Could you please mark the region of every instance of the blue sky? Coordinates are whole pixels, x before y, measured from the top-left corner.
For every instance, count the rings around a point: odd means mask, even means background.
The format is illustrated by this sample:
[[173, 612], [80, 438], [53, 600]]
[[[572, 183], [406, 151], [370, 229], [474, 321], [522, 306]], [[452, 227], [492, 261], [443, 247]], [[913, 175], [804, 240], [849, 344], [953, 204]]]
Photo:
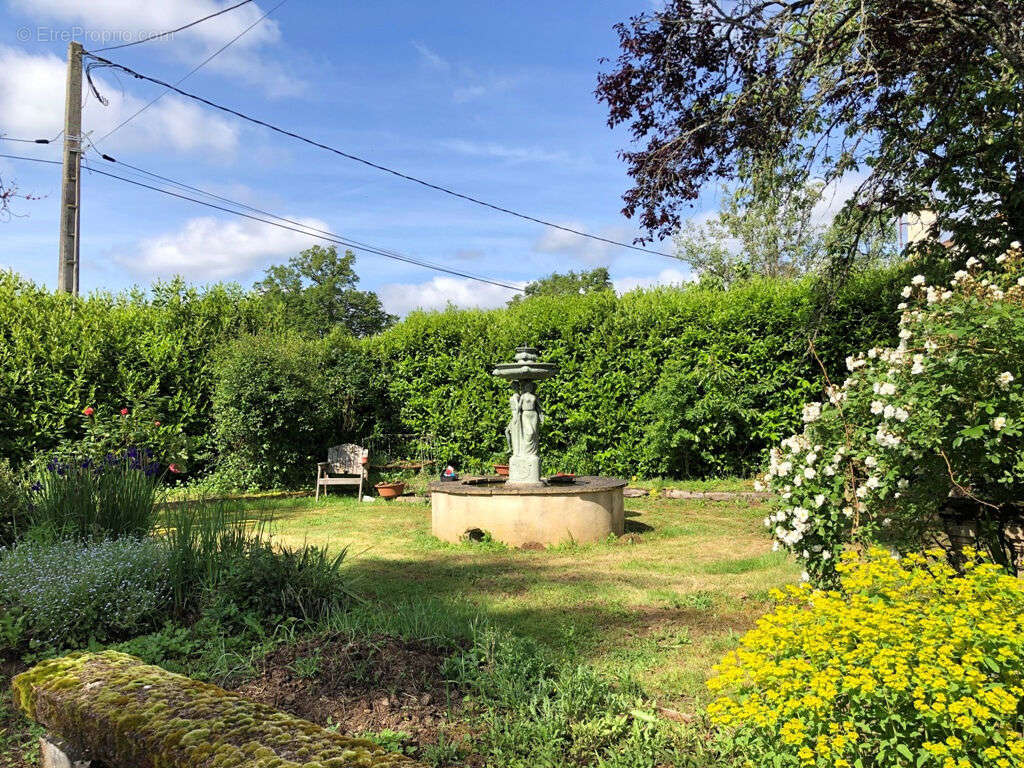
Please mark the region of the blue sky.
[[[617, 55], [614, 24], [649, 7], [644, 2], [406, 2], [338, 3], [290, 0], [181, 87], [380, 163], [514, 209], [615, 239], [631, 241], [637, 230], [619, 213], [628, 180], [616, 153], [628, 142], [624, 132], [607, 129], [605, 108], [592, 96], [600, 57]], [[685, 265], [673, 259], [615, 248], [499, 214], [420, 187], [170, 95], [97, 146], [115, 158], [368, 243], [505, 281], [523, 282], [554, 271], [608, 265], [619, 289], [657, 282], [679, 282], [689, 275]], [[82, 290], [118, 289], [178, 273], [193, 281], [234, 280], [248, 286], [273, 264], [316, 242], [85, 172], [82, 183]], [[144, 4], [130, 0], [0, 0], [0, 134], [25, 138], [55, 135], [63, 123], [64, 57], [69, 33], [92, 49], [184, 24], [229, 3], [197, 0]], [[0, 160], [0, 174], [40, 200], [15, 202], [16, 216], [0, 224], [0, 265], [52, 286], [55, 279], [60, 168]], [[390, 311], [402, 313], [419, 306], [502, 304], [510, 293], [366, 254], [356, 260], [363, 287], [379, 291]], [[174, 81], [274, 5], [260, 0], [172, 38], [102, 54], [159, 79]], [[108, 107], [87, 96], [83, 127], [96, 140], [162, 89], [104, 69], [93, 73]], [[0, 152], [60, 159], [59, 144], [44, 147], [1, 141]]]

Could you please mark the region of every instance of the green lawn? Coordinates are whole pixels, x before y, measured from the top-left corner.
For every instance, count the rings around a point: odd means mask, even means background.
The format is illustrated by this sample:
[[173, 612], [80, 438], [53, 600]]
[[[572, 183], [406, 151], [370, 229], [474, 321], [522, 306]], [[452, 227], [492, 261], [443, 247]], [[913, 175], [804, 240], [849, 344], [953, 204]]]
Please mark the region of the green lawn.
[[260, 502], [254, 506], [274, 518], [273, 535], [279, 542], [294, 545], [306, 542], [348, 548], [350, 575], [386, 628], [388, 616], [420, 609], [421, 635], [436, 621], [438, 637], [452, 633], [451, 625], [479, 616], [514, 633], [534, 639], [560, 653], [587, 662], [618, 679], [635, 681], [663, 706], [691, 710], [704, 699], [703, 684], [713, 664], [768, 607], [768, 590], [796, 579], [797, 568], [781, 555], [773, 553], [761, 522], [766, 507], [747, 499], [725, 502], [695, 500], [627, 499], [626, 537], [590, 546], [566, 546], [540, 551], [511, 550], [491, 542], [446, 545], [430, 536], [430, 506], [422, 501], [361, 503], [336, 495], [329, 500], [287, 499]]

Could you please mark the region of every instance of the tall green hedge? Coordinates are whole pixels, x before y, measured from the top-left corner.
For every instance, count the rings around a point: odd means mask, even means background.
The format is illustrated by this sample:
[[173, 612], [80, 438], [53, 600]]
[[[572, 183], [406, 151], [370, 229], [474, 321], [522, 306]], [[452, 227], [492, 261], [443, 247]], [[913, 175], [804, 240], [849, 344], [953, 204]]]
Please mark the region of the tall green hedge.
[[[475, 470], [503, 455], [508, 386], [489, 374], [494, 363], [510, 360], [517, 345], [532, 344], [560, 368], [558, 376], [540, 384], [539, 395], [548, 418], [541, 431], [546, 470], [682, 477], [749, 473], [767, 446], [794, 429], [802, 402], [821, 393], [821, 369], [807, 351], [810, 337], [829, 373], [842, 379], [843, 358], [851, 351], [893, 338], [899, 290], [907, 280], [907, 266], [856, 276], [820, 310], [821, 296], [811, 282], [755, 281], [724, 291], [696, 286], [638, 291], [617, 298], [613, 293], [535, 297], [504, 309], [415, 313], [377, 337], [310, 350], [281, 331], [283, 325], [256, 296], [227, 285], [197, 290], [176, 282], [155, 285], [149, 296], [138, 292], [77, 299], [48, 293], [8, 273], [0, 273], [0, 451], [16, 465], [81, 429], [80, 410], [87, 405], [118, 407], [151, 390], [164, 399], [161, 408], [194, 439], [197, 468], [253, 438], [273, 446], [275, 427], [244, 436], [248, 407], [282, 403], [282, 386], [295, 404], [305, 400], [293, 385], [309, 372], [311, 393], [358, 402], [359, 414], [311, 410], [309, 452], [292, 443], [283, 453], [245, 460], [275, 464], [273, 471], [256, 473], [283, 482], [309, 475], [308, 457], [357, 430], [434, 434], [441, 458]], [[259, 342], [218, 345], [262, 332]], [[316, 365], [302, 373], [303, 356]]]
[[117, 408], [130, 404], [148, 393], [158, 399], [166, 423], [180, 423], [195, 442], [193, 459], [206, 460], [211, 456], [212, 351], [221, 340], [278, 324], [259, 299], [234, 286], [219, 285], [200, 290], [176, 281], [155, 284], [147, 297], [140, 290], [116, 295], [102, 293], [80, 298], [49, 292], [9, 272], [0, 271], [0, 454], [18, 465], [63, 440], [76, 438], [82, 428], [81, 410], [87, 406]]
[[837, 375], [848, 351], [891, 337], [895, 331], [894, 304], [901, 282], [892, 271], [861, 276], [848, 283], [824, 313], [818, 311], [819, 295], [810, 282], [754, 281], [725, 292], [696, 286], [637, 291], [618, 297], [611, 293], [536, 298], [500, 310], [416, 313], [365, 344], [379, 363], [394, 414], [395, 430], [435, 434], [441, 445], [442, 458], [473, 469], [505, 452], [503, 433], [507, 417], [507, 385], [489, 374], [494, 363], [511, 359], [518, 344], [538, 345], [544, 360], [558, 364], [559, 374], [537, 388], [547, 419], [540, 433], [546, 470], [626, 475], [693, 476], [750, 472], [766, 446], [793, 431], [802, 403], [821, 390], [821, 370], [808, 351], [811, 337], [825, 365]]

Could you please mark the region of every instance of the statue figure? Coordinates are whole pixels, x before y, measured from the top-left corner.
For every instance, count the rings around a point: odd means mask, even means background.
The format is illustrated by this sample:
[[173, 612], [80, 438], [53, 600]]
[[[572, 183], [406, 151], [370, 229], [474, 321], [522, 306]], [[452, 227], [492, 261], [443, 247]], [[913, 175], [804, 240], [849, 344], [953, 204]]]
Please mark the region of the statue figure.
[[522, 386], [522, 391], [519, 400], [521, 430], [520, 451], [517, 455], [539, 457], [539, 426], [542, 416], [537, 398], [535, 394], [535, 384], [531, 381], [525, 381]]
[[510, 421], [506, 428], [505, 433], [507, 442], [511, 455], [515, 456], [519, 455], [522, 442], [522, 426], [520, 396], [515, 390], [510, 397], [510, 402], [511, 416]]

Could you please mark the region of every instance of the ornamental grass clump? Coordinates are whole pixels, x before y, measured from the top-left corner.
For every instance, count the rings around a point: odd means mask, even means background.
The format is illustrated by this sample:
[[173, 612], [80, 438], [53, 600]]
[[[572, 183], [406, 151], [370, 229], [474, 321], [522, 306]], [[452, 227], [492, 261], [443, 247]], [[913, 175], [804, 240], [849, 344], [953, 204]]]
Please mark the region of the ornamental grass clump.
[[8, 635], [7, 643], [32, 644], [59, 649], [79, 647], [91, 641], [105, 642], [133, 637], [157, 626], [170, 613], [171, 603], [166, 557], [159, 543], [151, 539], [124, 537], [97, 541], [60, 540], [53, 542], [25, 540], [6, 550], [0, 548], [0, 617], [18, 630]]
[[838, 566], [842, 591], [824, 591], [803, 583], [775, 596], [783, 602], [743, 637], [739, 649], [725, 656], [707, 686], [718, 696], [709, 706], [708, 714], [750, 766], [772, 765], [778, 768], [924, 768], [1013, 768], [1024, 764], [1024, 583], [968, 551], [962, 577], [936, 552], [897, 557], [875, 548], [863, 556], [846, 552]]
[[[764, 521], [778, 543], [804, 560], [807, 577], [821, 585], [835, 581], [835, 559], [850, 542], [877, 543], [903, 551], [922, 550], [942, 541], [938, 514], [951, 495], [973, 500], [998, 528], [1001, 505], [1024, 500], [1024, 253], [1017, 242], [1008, 251], [983, 260], [972, 256], [947, 286], [929, 286], [925, 277], [917, 274], [903, 290], [904, 301], [899, 306], [899, 345], [893, 348], [874, 348], [846, 359], [848, 374], [844, 382], [826, 380], [823, 402], [809, 402], [803, 409], [804, 429], [772, 450], [767, 471], [759, 481], [774, 491], [779, 504]], [[1003, 553], [997, 535], [984, 542], [995, 558]]]

